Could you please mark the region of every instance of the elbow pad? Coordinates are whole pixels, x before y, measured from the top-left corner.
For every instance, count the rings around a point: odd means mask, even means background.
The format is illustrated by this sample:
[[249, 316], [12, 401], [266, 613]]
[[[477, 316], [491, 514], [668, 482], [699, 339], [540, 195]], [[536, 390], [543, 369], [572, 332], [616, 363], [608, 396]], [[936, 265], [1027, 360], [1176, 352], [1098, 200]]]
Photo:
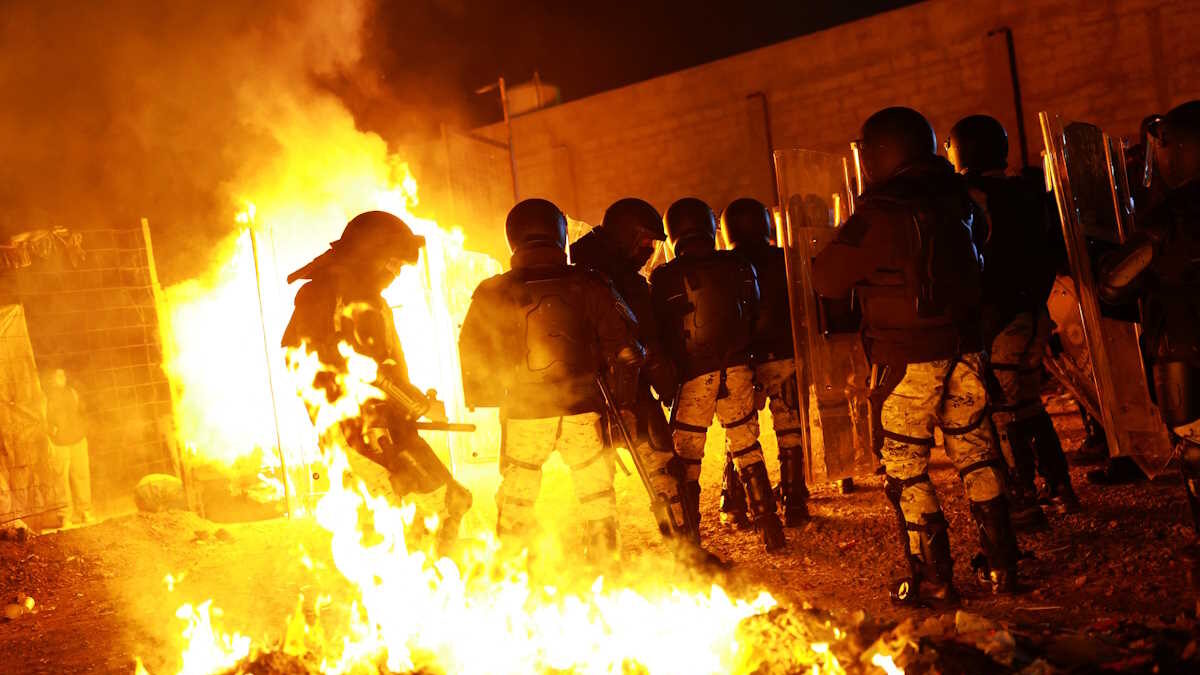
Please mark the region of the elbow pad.
[[1133, 247], [1116, 253], [1113, 257], [1106, 259], [1102, 265], [1099, 287], [1101, 298], [1107, 303], [1119, 303], [1125, 300], [1128, 290], [1153, 261], [1155, 254], [1154, 241], [1146, 240]]
[[412, 419], [418, 419], [430, 410], [432, 403], [427, 395], [406, 379], [396, 376], [392, 369], [384, 365], [379, 368], [376, 379], [373, 384], [385, 394], [389, 400], [396, 404]]

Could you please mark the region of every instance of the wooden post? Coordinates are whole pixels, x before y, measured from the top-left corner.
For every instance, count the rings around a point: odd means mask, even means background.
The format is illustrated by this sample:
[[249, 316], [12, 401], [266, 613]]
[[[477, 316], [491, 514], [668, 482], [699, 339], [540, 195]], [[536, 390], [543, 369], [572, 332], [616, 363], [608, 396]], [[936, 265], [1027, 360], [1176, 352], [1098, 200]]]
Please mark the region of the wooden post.
[[193, 488], [192, 475], [174, 417], [179, 409], [178, 394], [170, 376], [167, 365], [173, 361], [174, 345], [170, 317], [157, 273], [156, 260], [154, 255], [148, 219], [143, 217], [140, 222], [146, 255], [151, 291], [154, 303], [163, 362], [159, 364], [168, 380], [171, 408], [171, 414], [157, 421], [161, 428], [165, 425], [165, 434], [176, 474], [180, 479], [188, 509], [202, 515], [204, 511], [200, 493]]

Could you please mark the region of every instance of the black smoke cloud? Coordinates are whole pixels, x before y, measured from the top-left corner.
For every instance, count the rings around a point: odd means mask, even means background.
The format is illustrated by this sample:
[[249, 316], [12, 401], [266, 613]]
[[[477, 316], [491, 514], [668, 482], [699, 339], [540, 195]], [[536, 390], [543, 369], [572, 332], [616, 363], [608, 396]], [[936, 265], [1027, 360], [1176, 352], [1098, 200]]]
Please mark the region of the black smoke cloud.
[[[395, 53], [379, 49], [397, 34], [379, 21], [395, 21], [397, 7], [380, 8], [369, 2], [311, 2], [303, 1], [174, 3], [144, 1], [66, 2], [6, 2], [0, 12], [0, 92], [0, 236], [58, 225], [76, 229], [136, 226], [140, 217], [150, 218], [162, 280], [169, 283], [199, 275], [211, 262], [209, 255], [234, 225], [240, 188], [282, 155], [280, 126], [310, 108], [350, 110], [361, 128], [379, 131], [391, 143], [403, 143], [457, 117], [451, 114], [454, 84], [428, 75], [424, 64], [381, 70], [385, 60], [394, 65]], [[441, 2], [422, 5], [426, 13], [460, 12], [458, 5]]]

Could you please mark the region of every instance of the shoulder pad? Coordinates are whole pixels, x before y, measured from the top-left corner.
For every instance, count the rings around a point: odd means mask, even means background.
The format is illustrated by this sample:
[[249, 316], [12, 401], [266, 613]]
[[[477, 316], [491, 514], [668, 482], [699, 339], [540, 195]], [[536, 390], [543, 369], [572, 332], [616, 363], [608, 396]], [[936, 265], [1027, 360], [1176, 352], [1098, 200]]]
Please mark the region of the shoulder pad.
[[571, 265], [572, 277], [585, 283], [602, 284], [610, 287], [611, 283], [607, 276], [589, 266], [575, 265]]
[[667, 274], [671, 274], [676, 266], [675, 263], [675, 258], [657, 267], [651, 272], [649, 282], [653, 286], [657, 280], [661, 281]]
[[298, 307], [313, 306], [325, 303], [332, 304], [336, 302], [337, 292], [335, 285], [325, 280], [309, 280], [299, 287], [294, 298], [294, 306]]
[[488, 278], [478, 284], [471, 298], [480, 297], [502, 293], [512, 284], [508, 271]]

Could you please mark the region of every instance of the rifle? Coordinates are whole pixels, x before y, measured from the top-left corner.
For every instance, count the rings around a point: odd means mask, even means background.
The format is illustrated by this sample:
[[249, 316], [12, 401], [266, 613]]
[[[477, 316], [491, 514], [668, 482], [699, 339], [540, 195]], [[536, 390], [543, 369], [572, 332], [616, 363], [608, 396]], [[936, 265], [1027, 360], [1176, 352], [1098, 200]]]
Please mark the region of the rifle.
[[467, 423], [438, 422], [434, 421], [425, 422], [419, 421], [415, 423], [415, 429], [420, 430], [452, 432], [473, 432], [478, 429], [475, 424]]
[[661, 529], [676, 533], [691, 532], [686, 506], [681, 509], [684, 515], [685, 523], [677, 523], [674, 519], [669, 501], [660, 493], [655, 490], [651, 482], [649, 473], [642, 459], [637, 451], [632, 437], [602, 375], [596, 375], [595, 380], [607, 411], [628, 449], [638, 475], [650, 498], [652, 512]]

